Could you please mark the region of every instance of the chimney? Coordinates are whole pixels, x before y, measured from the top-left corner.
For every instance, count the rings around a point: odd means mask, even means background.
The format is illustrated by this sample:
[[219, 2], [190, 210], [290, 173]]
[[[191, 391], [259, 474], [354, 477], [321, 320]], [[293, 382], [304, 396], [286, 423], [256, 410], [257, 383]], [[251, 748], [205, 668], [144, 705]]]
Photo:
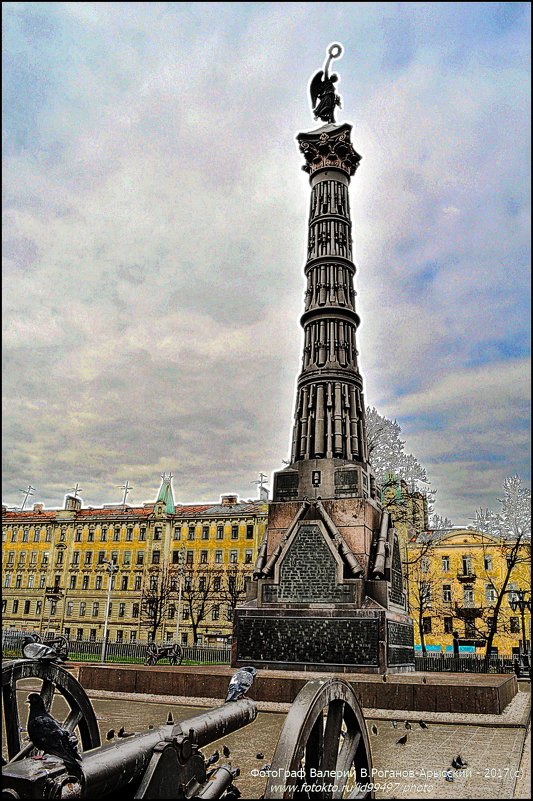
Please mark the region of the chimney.
[[40, 503], [37, 503], [33, 505], [33, 511], [38, 513], [42, 513], [44, 508], [44, 504]]
[[238, 496], [236, 495], [224, 495], [222, 496], [221, 497], [221, 505], [226, 506], [228, 506], [233, 505], [238, 503]]
[[81, 499], [77, 497], [69, 495], [66, 495], [65, 500], [65, 510], [72, 511], [77, 511], [81, 509]]

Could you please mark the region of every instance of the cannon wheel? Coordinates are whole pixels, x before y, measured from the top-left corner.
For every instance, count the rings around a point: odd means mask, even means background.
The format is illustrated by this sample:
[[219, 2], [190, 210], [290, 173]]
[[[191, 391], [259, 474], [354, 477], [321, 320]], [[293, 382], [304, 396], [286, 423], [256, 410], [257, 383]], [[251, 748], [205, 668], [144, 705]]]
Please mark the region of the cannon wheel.
[[146, 656], [144, 664], [152, 666], [157, 663], [158, 652], [158, 648], [155, 642], [150, 642], [147, 647]]
[[28, 756], [33, 749], [31, 742], [21, 743], [21, 725], [17, 702], [17, 683], [32, 678], [43, 681], [39, 692], [43, 699], [47, 710], [55, 717], [52, 707], [54, 696], [61, 695], [68, 706], [69, 712], [61, 724], [71, 732], [78, 730], [82, 750], [88, 750], [100, 746], [100, 736], [95, 714], [89, 699], [79, 682], [65, 669], [54, 663], [42, 663], [35, 660], [20, 659], [4, 663], [2, 670], [3, 721], [5, 729], [8, 761], [15, 761]]
[[[301, 690], [290, 709], [273, 756], [270, 769], [271, 776], [268, 780], [264, 799], [304, 798], [337, 799], [373, 799], [373, 793], [367, 790], [371, 775], [371, 754], [365, 722], [354, 692], [348, 683], [340, 679], [330, 678], [308, 682]], [[313, 768], [317, 775], [322, 771], [323, 777], [313, 778]], [[304, 789], [304, 785], [315, 785], [315, 790]], [[295, 776], [303, 768], [304, 778]], [[326, 771], [336, 771], [335, 777], [331, 777]], [[330, 791], [328, 785], [336, 787]]]
[[183, 653], [181, 648], [179, 644], [175, 644], [172, 649], [169, 655], [169, 660], [172, 665], [181, 665], [183, 658]]

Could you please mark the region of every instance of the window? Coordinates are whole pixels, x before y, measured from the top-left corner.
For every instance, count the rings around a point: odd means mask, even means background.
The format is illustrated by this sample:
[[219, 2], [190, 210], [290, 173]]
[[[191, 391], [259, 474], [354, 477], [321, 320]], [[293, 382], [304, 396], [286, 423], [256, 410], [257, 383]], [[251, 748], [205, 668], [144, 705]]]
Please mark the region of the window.
[[98, 564], [100, 565], [104, 563], [105, 559], [105, 551], [101, 550], [102, 551], [98, 551]]
[[485, 603], [495, 603], [496, 599], [496, 591], [495, 586], [488, 582], [485, 586]]
[[85, 565], [90, 565], [92, 562], [92, 551], [89, 551], [85, 553]]
[[101, 530], [100, 539], [101, 542], [106, 542], [107, 540], [107, 527], [105, 526], [103, 526]]
[[158, 581], [157, 580], [157, 576], [150, 576], [150, 590], [154, 591], [157, 590]]
[[42, 566], [46, 566], [48, 564], [49, 558], [49, 554], [50, 553], [46, 552], [44, 554], [43, 552], [41, 564]]
[[73, 613], [73, 602], [68, 600], [66, 610], [66, 615], [70, 617]]
[[217, 550], [216, 552], [215, 550], [215, 563], [218, 564], [222, 564], [223, 560], [223, 553], [221, 550]]
[[245, 564], [251, 564], [252, 562], [253, 554], [252, 550], [246, 550], [245, 553]]
[[234, 550], [231, 550], [230, 553], [230, 563], [232, 564], [236, 564], [238, 560], [238, 551]]
[[462, 567], [463, 575], [471, 575], [472, 573], [472, 560], [470, 556], [463, 556], [462, 559]]
[[127, 527], [126, 536], [126, 541], [132, 541], [133, 539], [133, 527], [129, 526]]
[[134, 631], [130, 631], [130, 642], [134, 642], [136, 641], [137, 633]]
[[19, 555], [19, 565], [22, 566], [25, 564], [26, 558], [26, 552], [21, 552]]
[[89, 640], [91, 641], [95, 641], [96, 639], [96, 629], [92, 628], [90, 629]]
[[139, 616], [140, 607], [139, 603], [133, 603], [132, 608], [132, 617], [134, 618], [138, 618]]
[[158, 550], [154, 550], [152, 554], [152, 564], [159, 564], [160, 562], [160, 551]]
[[254, 528], [253, 524], [248, 524], [246, 527], [246, 539], [251, 540], [253, 539], [254, 535]]
[[17, 573], [15, 583], [15, 588], [17, 589], [21, 588], [22, 584], [22, 575]]
[[427, 582], [422, 582], [420, 585], [420, 602], [427, 606], [431, 605], [432, 598], [431, 585]]
[[113, 530], [112, 537], [112, 541], [115, 542], [119, 542], [120, 540], [120, 528], [117, 527], [117, 528]]
[[87, 590], [89, 587], [89, 575], [84, 575], [82, 579], [82, 588], [83, 590]]
[[491, 571], [493, 568], [492, 560], [492, 556], [490, 555], [485, 555], [484, 558], [484, 567], [486, 571]]
[[37, 552], [34, 551], [30, 553], [30, 565], [36, 565], [37, 561]]
[[193, 541], [195, 538], [195, 527], [193, 526], [189, 526], [188, 531], [188, 539], [189, 541]]
[[70, 639], [71, 630], [70, 627], [65, 627], [64, 630], [64, 635], [67, 640]]
[[116, 642], [118, 643], [122, 643], [123, 641], [123, 630], [117, 630], [116, 635]]
[[131, 551], [125, 551], [123, 555], [123, 565], [128, 567], [131, 563]]
[[83, 628], [77, 628], [76, 633], [76, 640], [82, 640], [83, 636]]
[[11, 542], [16, 542], [18, 533], [16, 530], [13, 530], [11, 536]]
[[85, 616], [86, 612], [86, 602], [82, 602], [84, 601], [80, 602], [79, 611], [79, 616]]
[[423, 630], [424, 634], [431, 634], [432, 630], [432, 618], [430, 617], [427, 617], [423, 618]]
[[224, 536], [224, 529], [223, 525], [218, 525], [216, 531], [216, 539], [218, 540], [222, 540]]
[[452, 599], [452, 594], [451, 585], [448, 584], [444, 584], [442, 588], [442, 598], [444, 603], [451, 603]]
[[99, 613], [99, 602], [93, 602], [92, 609], [92, 615], [93, 617], [97, 617]]
[[188, 620], [189, 618], [189, 610], [188, 608], [184, 608], [182, 614], [182, 619], [184, 620]]
[[40, 542], [40, 529], [38, 528], [36, 528], [34, 532], [34, 534], [33, 541], [36, 543]]
[[51, 542], [52, 536], [52, 527], [47, 527], [47, 529], [45, 537], [45, 542]]
[[200, 552], [200, 564], [207, 564], [208, 560], [208, 552], [204, 550]]
[[126, 591], [128, 590], [129, 576], [128, 577], [127, 575], [122, 577], [121, 582], [121, 589], [122, 591]]
[[173, 537], [173, 541], [177, 541], [181, 540], [181, 526], [177, 525], [174, 528]]
[[94, 529], [90, 529], [88, 533], [88, 536], [87, 541], [90, 542], [94, 542]]
[[143, 565], [144, 561], [144, 552], [140, 552], [137, 552], [136, 563], [139, 565]]
[[230, 605], [228, 605], [226, 614], [227, 618], [228, 621], [232, 621], [233, 617], [233, 607]]
[[50, 603], [50, 615], [55, 615], [57, 611], [57, 602], [56, 600], [52, 600]]
[[60, 533], [58, 542], [64, 543], [66, 540], [66, 529], [63, 527], [62, 526]]
[[29, 531], [28, 529], [24, 529], [22, 539], [22, 543], [29, 542]]
[[181, 636], [181, 644], [186, 646], [188, 643], [188, 633], [182, 633]]
[[238, 525], [235, 525], [235, 524], [231, 526], [231, 539], [234, 540], [238, 539]]
[[103, 579], [101, 575], [97, 575], [95, 579], [95, 589], [98, 590], [102, 589], [102, 585]]
[[466, 608], [472, 608], [474, 605], [474, 592], [472, 587], [465, 587], [463, 591], [463, 606]]
[[206, 577], [204, 576], [200, 576], [198, 584], [199, 591], [201, 592], [205, 591], [206, 587]]
[[46, 577], [45, 575], [41, 575], [39, 581], [39, 589], [43, 589], [45, 587], [46, 581]]
[[72, 575], [70, 578], [70, 589], [75, 589], [76, 587], [77, 581], [77, 577], [76, 575]]
[[125, 615], [125, 603], [121, 602], [122, 603], [119, 603], [118, 617], [124, 617]]
[[450, 557], [448, 556], [443, 556], [442, 559], [442, 572], [449, 572], [450, 570]]
[[146, 539], [146, 528], [145, 526], [141, 526], [140, 528], [139, 537], [139, 541], [145, 541]]
[[209, 527], [207, 526], [203, 526], [202, 531], [202, 540], [208, 540], [209, 538]]
[[7, 601], [8, 600], [4, 599], [2, 601], [2, 614], [5, 614], [7, 610]]
[[173, 619], [175, 615], [176, 609], [177, 608], [173, 605], [169, 605], [168, 610], [168, 617], [169, 619]]
[[515, 634], [520, 632], [519, 618], [517, 617], [510, 617], [510, 632]]
[[8, 553], [8, 559], [7, 564], [8, 566], [12, 566], [14, 563], [15, 553], [12, 551]]
[[136, 575], [134, 581], [134, 590], [137, 591], [141, 590], [142, 582], [142, 577], [138, 575]]
[[172, 564], [180, 564], [181, 562], [180, 555], [180, 551], [175, 549], [172, 553]]
[[12, 611], [13, 613], [17, 613], [18, 612], [19, 602], [18, 600], [14, 600], [13, 603], [12, 607]]
[[217, 575], [214, 579], [213, 584], [213, 588], [214, 592], [220, 592], [221, 588], [221, 577]]
[[27, 587], [29, 588], [33, 588], [34, 586], [35, 580], [35, 576], [32, 574], [28, 576]]
[[79, 565], [79, 561], [80, 553], [79, 551], [74, 551], [72, 557], [72, 563], [71, 563], [74, 567]]
[[194, 552], [192, 551], [187, 551], [186, 556], [186, 564], [188, 565], [192, 565], [193, 563], [194, 556]]
[[38, 617], [41, 614], [42, 610], [42, 602], [41, 600], [37, 600], [36, 603], [36, 608], [35, 613]]
[[444, 633], [449, 634], [453, 633], [453, 618], [451, 617], [444, 617]]
[[58, 565], [58, 566], [63, 564], [64, 552], [63, 550], [59, 551], [58, 550], [56, 557], [56, 565]]
[[214, 605], [212, 609], [212, 620], [218, 620], [220, 616], [220, 610], [219, 605]]
[[30, 612], [30, 606], [31, 602], [28, 600], [27, 599], [24, 603], [24, 609], [23, 613], [24, 615], [28, 615]]
[[161, 540], [162, 538], [162, 527], [160, 526], [156, 526], [154, 530], [154, 540]]
[[74, 542], [81, 542], [82, 538], [82, 530], [81, 528], [77, 528], [75, 533]]

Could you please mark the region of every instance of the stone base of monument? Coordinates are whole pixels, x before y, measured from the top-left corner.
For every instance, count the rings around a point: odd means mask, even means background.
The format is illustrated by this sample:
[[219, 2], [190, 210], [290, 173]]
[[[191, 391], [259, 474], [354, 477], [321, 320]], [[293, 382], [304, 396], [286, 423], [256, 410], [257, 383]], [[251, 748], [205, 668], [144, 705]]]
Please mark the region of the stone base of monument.
[[342, 608], [341, 604], [330, 608], [270, 608], [245, 605], [234, 611], [234, 639], [232, 653], [232, 666], [252, 664], [259, 668], [321, 672], [372, 673], [401, 673], [414, 671], [413, 622], [407, 615], [379, 608], [364, 609]]
[[[361, 706], [367, 708], [429, 712], [477, 713], [497, 715], [502, 713], [517, 693], [518, 683], [515, 675], [452, 673], [409, 673], [383, 676], [355, 673], [342, 673], [343, 678], [350, 683]], [[79, 664], [79, 680], [86, 691], [101, 690], [143, 696], [175, 696], [187, 698], [224, 699], [234, 669], [227, 666], [179, 666], [103, 665]], [[327, 675], [322, 670], [315, 672], [268, 670], [259, 669], [248, 696], [258, 701], [291, 704], [307, 681]]]

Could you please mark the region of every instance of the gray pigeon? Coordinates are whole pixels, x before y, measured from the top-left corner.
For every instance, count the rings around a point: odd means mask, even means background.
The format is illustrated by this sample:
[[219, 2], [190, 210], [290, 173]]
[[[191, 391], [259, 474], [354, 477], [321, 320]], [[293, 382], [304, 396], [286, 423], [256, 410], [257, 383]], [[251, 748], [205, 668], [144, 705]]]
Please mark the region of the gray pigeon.
[[400, 737], [398, 741], [395, 743], [398, 744], [405, 745], [407, 741], [408, 737], [408, 736], [406, 733], [404, 736]]
[[244, 697], [252, 685], [257, 671], [253, 666], [247, 666], [238, 670], [233, 676], [230, 681], [225, 702], [236, 701]]
[[405, 729], [410, 730], [411, 730], [412, 727], [409, 721], [405, 721]]
[[392, 724], [393, 728], [397, 729], [398, 724], [396, 720], [392, 720]]
[[47, 754], [58, 757], [63, 761], [68, 771], [76, 776], [80, 775], [82, 758], [78, 750], [76, 737], [70, 732], [59, 724], [46, 710], [42, 697], [37, 693], [30, 693], [27, 700], [30, 708], [27, 726], [27, 731], [33, 746]]
[[426, 721], [420, 720], [419, 722], [419, 726], [423, 729], [427, 729], [428, 727], [428, 725], [424, 722]]
[[445, 772], [444, 771], [444, 776], [445, 780], [449, 782], [453, 782], [454, 780], [453, 771], [449, 770]]
[[376, 736], [378, 733], [378, 728], [373, 723], [371, 726], [371, 730], [372, 734]]
[[219, 752], [217, 749], [206, 761], [206, 767], [214, 764], [219, 760], [220, 756]]
[[229, 757], [231, 752], [229, 748], [225, 745], [223, 745], [223, 753], [226, 758], [228, 758]]
[[22, 653], [25, 658], [45, 662], [61, 662], [65, 661], [65, 656], [53, 647], [45, 644], [36, 642], [30, 637], [25, 637], [23, 641]]

